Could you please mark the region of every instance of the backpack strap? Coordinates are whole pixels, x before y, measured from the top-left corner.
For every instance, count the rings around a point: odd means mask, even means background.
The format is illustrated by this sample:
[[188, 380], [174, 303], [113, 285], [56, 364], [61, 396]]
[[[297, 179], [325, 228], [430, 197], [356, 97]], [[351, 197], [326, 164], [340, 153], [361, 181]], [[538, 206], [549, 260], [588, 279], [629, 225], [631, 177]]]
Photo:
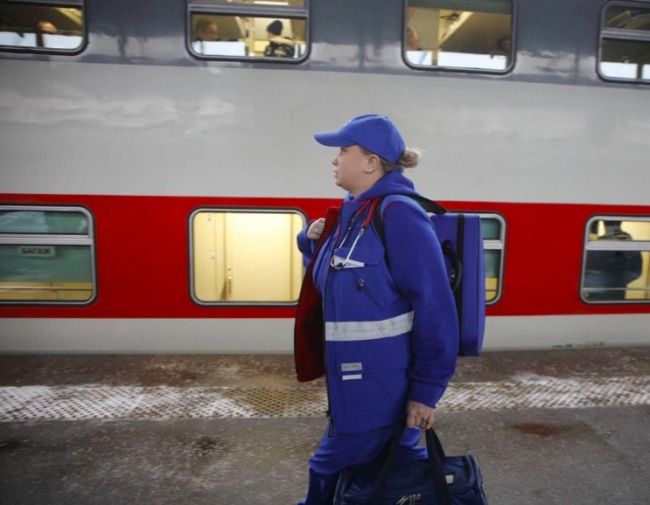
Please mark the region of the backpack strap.
[[412, 202], [417, 202], [421, 208], [428, 212], [440, 215], [447, 213], [446, 209], [436, 202], [428, 199], [420, 195], [410, 194], [405, 194], [395, 193], [376, 198], [379, 202], [378, 206], [379, 212], [375, 212], [373, 223], [376, 230], [383, 244], [385, 241], [385, 235], [383, 223], [383, 216], [385, 209], [390, 202], [401, 201], [408, 204], [412, 204]]
[[[419, 195], [407, 194], [389, 194], [375, 199], [379, 201], [379, 212], [375, 212], [373, 222], [376, 231], [383, 245], [385, 242], [385, 233], [383, 223], [383, 214], [386, 208], [391, 202], [400, 201], [412, 205], [416, 202], [420, 207], [426, 211], [437, 215], [441, 215], [447, 213], [446, 209], [436, 202], [428, 199]], [[460, 251], [454, 251], [451, 242], [446, 240], [441, 243], [442, 250], [445, 256], [447, 256], [451, 262], [454, 274], [450, 280], [452, 290], [457, 300], [457, 307], [461, 302], [460, 298], [461, 294], [460, 287], [463, 273], [462, 258], [463, 242], [464, 238], [463, 227], [464, 216], [460, 213], [458, 224], [458, 242], [457, 246]], [[386, 254], [386, 262], [388, 265], [388, 259]]]

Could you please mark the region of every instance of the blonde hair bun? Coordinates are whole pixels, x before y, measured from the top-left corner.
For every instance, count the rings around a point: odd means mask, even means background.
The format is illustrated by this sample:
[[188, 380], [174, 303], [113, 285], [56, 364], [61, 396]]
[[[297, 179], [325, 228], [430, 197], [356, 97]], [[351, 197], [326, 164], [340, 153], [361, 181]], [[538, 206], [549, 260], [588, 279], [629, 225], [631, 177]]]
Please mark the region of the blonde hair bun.
[[404, 168], [413, 168], [417, 166], [419, 162], [422, 155], [421, 151], [416, 148], [411, 148], [407, 147], [404, 151], [400, 158], [397, 160], [396, 164]]

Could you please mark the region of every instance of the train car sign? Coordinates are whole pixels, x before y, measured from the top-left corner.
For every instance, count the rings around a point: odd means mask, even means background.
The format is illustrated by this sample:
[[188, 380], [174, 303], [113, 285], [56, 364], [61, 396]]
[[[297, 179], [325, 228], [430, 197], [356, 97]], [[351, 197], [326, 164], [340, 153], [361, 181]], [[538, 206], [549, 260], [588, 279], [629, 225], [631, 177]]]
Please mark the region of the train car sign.
[[27, 257], [54, 257], [56, 252], [54, 246], [19, 246], [19, 255]]

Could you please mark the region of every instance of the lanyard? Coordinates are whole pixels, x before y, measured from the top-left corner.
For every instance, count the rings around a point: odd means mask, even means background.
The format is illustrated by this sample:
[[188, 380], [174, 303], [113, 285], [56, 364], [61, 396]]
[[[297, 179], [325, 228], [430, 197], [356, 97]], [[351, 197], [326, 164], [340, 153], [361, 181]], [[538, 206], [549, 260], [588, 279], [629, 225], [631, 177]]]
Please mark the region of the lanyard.
[[[358, 210], [354, 214], [350, 220], [350, 223], [338, 247], [342, 247], [357, 221], [358, 216], [369, 207], [369, 211], [362, 224], [354, 240], [346, 257], [343, 261], [336, 261], [334, 254], [330, 261], [330, 266], [333, 268], [338, 270], [346, 267], [359, 240], [363, 235], [373, 217], [375, 211], [379, 201], [379, 199], [373, 199], [372, 201], [368, 200], [364, 201]], [[335, 246], [334, 250], [338, 249], [335, 242]]]

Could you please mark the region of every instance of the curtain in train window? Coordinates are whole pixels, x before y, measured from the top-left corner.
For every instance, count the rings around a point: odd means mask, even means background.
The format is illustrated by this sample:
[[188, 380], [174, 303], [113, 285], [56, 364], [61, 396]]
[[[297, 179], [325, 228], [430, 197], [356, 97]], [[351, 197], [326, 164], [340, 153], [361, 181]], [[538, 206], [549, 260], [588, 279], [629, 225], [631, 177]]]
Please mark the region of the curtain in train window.
[[304, 218], [296, 212], [226, 211], [206, 210], [195, 213], [192, 218], [193, 297], [200, 303], [260, 303], [264, 304], [293, 303], [297, 301], [301, 285], [303, 272], [301, 255], [297, 248], [296, 237], [305, 224]]
[[304, 59], [307, 51], [307, 10], [304, 0], [282, 0], [267, 2], [249, 0], [245, 1], [226, 2], [218, 0], [195, 0], [189, 4], [190, 16], [189, 38], [190, 50], [198, 56], [225, 59], [266, 59], [294, 61]]
[[601, 32], [599, 71], [603, 77], [620, 80], [635, 81], [650, 81], [650, 7], [641, 8], [637, 5], [612, 3], [605, 9], [602, 23]]
[[94, 247], [90, 215], [85, 210], [79, 209], [0, 207], [0, 302], [75, 303], [89, 302], [93, 298], [95, 290], [94, 257]]
[[484, 245], [485, 283], [485, 293], [486, 303], [490, 304], [495, 303], [500, 297], [502, 289], [502, 283], [505, 235], [505, 224], [502, 217], [492, 214], [481, 214], [481, 229]]
[[624, 217], [596, 217], [588, 222], [582, 283], [582, 298], [588, 302], [634, 302], [650, 300], [650, 218], [645, 219]]
[[406, 61], [412, 66], [493, 71], [506, 71], [510, 66], [512, 59], [512, 32], [513, 2], [509, 0], [407, 0], [408, 10], [407, 28], [404, 37], [404, 48]]
[[14, 2], [0, 2], [0, 47], [41, 50], [48, 52], [73, 52], [82, 47], [84, 38], [84, 26], [81, 0], [73, 1], [58, 6], [53, 2], [45, 4]]

